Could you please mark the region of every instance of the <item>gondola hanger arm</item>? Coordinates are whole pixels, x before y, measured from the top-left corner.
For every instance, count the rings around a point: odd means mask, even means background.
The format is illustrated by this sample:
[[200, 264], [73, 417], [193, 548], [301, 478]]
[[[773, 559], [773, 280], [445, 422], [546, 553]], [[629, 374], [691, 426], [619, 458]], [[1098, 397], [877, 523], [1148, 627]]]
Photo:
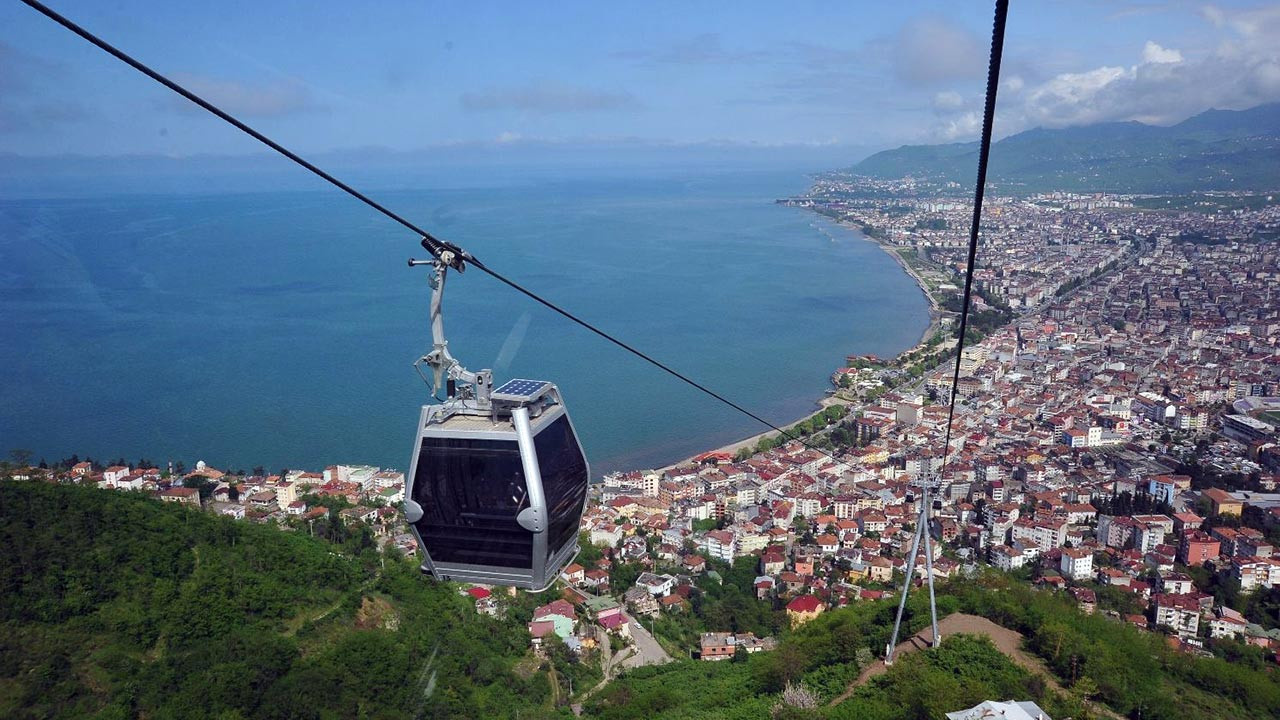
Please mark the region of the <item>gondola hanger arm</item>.
[[492, 387], [492, 371], [487, 369], [471, 373], [450, 353], [444, 331], [442, 307], [448, 269], [455, 266], [461, 272], [462, 256], [449, 249], [444, 249], [434, 260], [408, 259], [409, 268], [428, 264], [432, 268], [429, 278], [431, 293], [429, 316], [432, 338], [432, 350], [415, 361], [415, 368], [423, 364], [431, 368], [433, 379], [433, 394], [438, 393], [443, 384], [447, 389], [447, 398], [469, 399], [475, 401], [475, 409], [487, 409], [490, 405], [490, 395]]

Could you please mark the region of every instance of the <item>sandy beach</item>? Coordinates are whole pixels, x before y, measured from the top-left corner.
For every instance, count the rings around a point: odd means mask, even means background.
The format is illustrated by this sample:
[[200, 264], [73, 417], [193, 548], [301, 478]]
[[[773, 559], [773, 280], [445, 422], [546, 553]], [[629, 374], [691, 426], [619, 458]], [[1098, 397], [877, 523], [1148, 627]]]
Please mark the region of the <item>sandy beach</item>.
[[[666, 466], [656, 469], [660, 472], [691, 464], [695, 458], [708, 452], [734, 455], [744, 447], [754, 447], [762, 438], [778, 435], [777, 431], [771, 429], [723, 446], [701, 452]], [[825, 396], [814, 403], [814, 411], [781, 427], [785, 430], [789, 430], [793, 425], [809, 418], [815, 413], [832, 405], [839, 404], [850, 405], [847, 401], [830, 396]]]

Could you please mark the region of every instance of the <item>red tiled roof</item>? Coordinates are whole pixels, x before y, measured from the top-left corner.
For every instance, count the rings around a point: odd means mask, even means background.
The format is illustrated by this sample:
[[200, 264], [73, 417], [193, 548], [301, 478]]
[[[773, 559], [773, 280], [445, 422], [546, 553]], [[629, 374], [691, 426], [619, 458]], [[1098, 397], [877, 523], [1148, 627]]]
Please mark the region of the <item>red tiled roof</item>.
[[786, 607], [788, 611], [800, 613], [807, 613], [816, 611], [821, 606], [821, 601], [816, 597], [812, 595], [802, 595], [792, 600]]
[[161, 493], [162, 496], [177, 497], [192, 497], [198, 495], [198, 490], [194, 488], [177, 487], [168, 489]]
[[536, 638], [540, 638], [553, 633], [555, 628], [554, 622], [550, 621], [535, 621], [529, 623], [529, 631], [532, 636]]
[[535, 620], [553, 615], [557, 615], [572, 619], [577, 619], [573, 607], [567, 600], [560, 599], [535, 609], [534, 616]]

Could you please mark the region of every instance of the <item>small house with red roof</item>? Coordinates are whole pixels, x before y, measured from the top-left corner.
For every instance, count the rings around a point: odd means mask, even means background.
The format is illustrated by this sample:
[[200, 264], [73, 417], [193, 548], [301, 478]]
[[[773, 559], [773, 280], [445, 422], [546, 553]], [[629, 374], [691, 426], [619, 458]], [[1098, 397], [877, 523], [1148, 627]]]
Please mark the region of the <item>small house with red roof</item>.
[[683, 566], [686, 572], [693, 574], [700, 574], [706, 570], [706, 563], [705, 559], [698, 555], [688, 555], [683, 558]]
[[759, 576], [755, 579], [754, 586], [756, 593], [757, 599], [764, 600], [768, 598], [773, 594], [775, 583], [772, 577], [766, 576]]
[[824, 609], [824, 605], [820, 599], [812, 595], [803, 595], [795, 598], [786, 605], [786, 612], [792, 627], [797, 627], [817, 617]]
[[160, 499], [165, 502], [185, 504], [196, 506], [200, 505], [199, 491], [195, 488], [175, 487], [162, 491], [159, 495]]
[[617, 634], [623, 637], [630, 637], [630, 625], [626, 616], [620, 613], [616, 613], [607, 616], [603, 616], [597, 619], [597, 624], [604, 628], [608, 633]]
[[575, 611], [572, 604], [562, 598], [535, 609], [532, 621], [527, 625], [533, 640], [534, 649], [540, 648], [542, 639], [551, 632], [565, 641], [572, 636], [577, 620]]
[[576, 585], [582, 583], [585, 578], [585, 568], [577, 563], [572, 563], [564, 569], [560, 576], [567, 582]]

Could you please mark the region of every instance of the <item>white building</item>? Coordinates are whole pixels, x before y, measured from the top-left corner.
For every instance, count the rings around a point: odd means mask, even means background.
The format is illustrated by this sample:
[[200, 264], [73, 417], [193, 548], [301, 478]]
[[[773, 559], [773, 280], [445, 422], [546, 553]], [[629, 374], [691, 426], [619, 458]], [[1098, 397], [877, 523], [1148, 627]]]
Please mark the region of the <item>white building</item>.
[[1063, 574], [1075, 580], [1082, 580], [1091, 577], [1093, 573], [1093, 559], [1092, 554], [1088, 549], [1072, 548], [1063, 548], [1061, 557], [1060, 569]]
[[1189, 637], [1195, 637], [1198, 631], [1200, 609], [1195, 600], [1187, 596], [1161, 594], [1154, 598], [1156, 606], [1156, 624], [1167, 626], [1174, 629], [1180, 636]]
[[765, 496], [763, 489], [756, 484], [747, 482], [740, 485], [736, 488], [735, 500], [740, 507], [756, 504], [762, 501]]
[[369, 492], [374, 489], [377, 475], [380, 469], [372, 466], [339, 466], [340, 477], [345, 476], [344, 481], [358, 484], [363, 492]]
[[1006, 545], [999, 545], [991, 548], [991, 553], [992, 563], [998, 568], [1007, 572], [1023, 567], [1025, 563], [1024, 554], [1020, 549], [1016, 549]]
[[1152, 551], [1159, 545], [1164, 543], [1165, 537], [1165, 530], [1163, 526], [1155, 523], [1138, 523], [1134, 538], [1135, 549], [1144, 554]]
[[736, 546], [734, 551], [736, 556], [746, 555], [761, 550], [769, 544], [770, 537], [766, 533], [752, 532], [741, 532], [735, 538]]
[[1166, 573], [1161, 575], [1159, 579], [1161, 591], [1166, 594], [1179, 595], [1190, 593], [1195, 589], [1193, 581], [1188, 575], [1181, 573]]
[[723, 530], [709, 531], [703, 541], [703, 549], [709, 557], [732, 563], [735, 556], [736, 546], [736, 539], [733, 533]]
[[660, 575], [649, 572], [645, 572], [640, 574], [636, 581], [636, 587], [644, 587], [648, 592], [656, 597], [664, 597], [670, 593], [674, 587], [675, 583], [675, 578], [669, 575]]
[[815, 493], [805, 493], [798, 496], [795, 500], [795, 507], [797, 514], [806, 517], [812, 517], [821, 513], [823, 506], [823, 500], [822, 496]]
[[975, 707], [946, 714], [947, 720], [1051, 720], [1053, 719], [1033, 702], [1027, 701], [1011, 701], [1007, 702], [985, 701]]
[[615, 547], [622, 538], [623, 534], [620, 527], [610, 523], [593, 526], [590, 531], [590, 541], [593, 545], [597, 545], [609, 547]]
[[1228, 638], [1242, 638], [1247, 628], [1247, 623], [1245, 620], [1224, 615], [1210, 620], [1209, 624], [1210, 636], [1215, 639]]
[[373, 496], [388, 506], [393, 506], [404, 501], [404, 489], [402, 485], [398, 485], [379, 489]]
[[1267, 558], [1238, 558], [1233, 558], [1231, 568], [1232, 576], [1239, 582], [1242, 592], [1248, 592], [1261, 587], [1269, 588], [1280, 582], [1280, 561]]

